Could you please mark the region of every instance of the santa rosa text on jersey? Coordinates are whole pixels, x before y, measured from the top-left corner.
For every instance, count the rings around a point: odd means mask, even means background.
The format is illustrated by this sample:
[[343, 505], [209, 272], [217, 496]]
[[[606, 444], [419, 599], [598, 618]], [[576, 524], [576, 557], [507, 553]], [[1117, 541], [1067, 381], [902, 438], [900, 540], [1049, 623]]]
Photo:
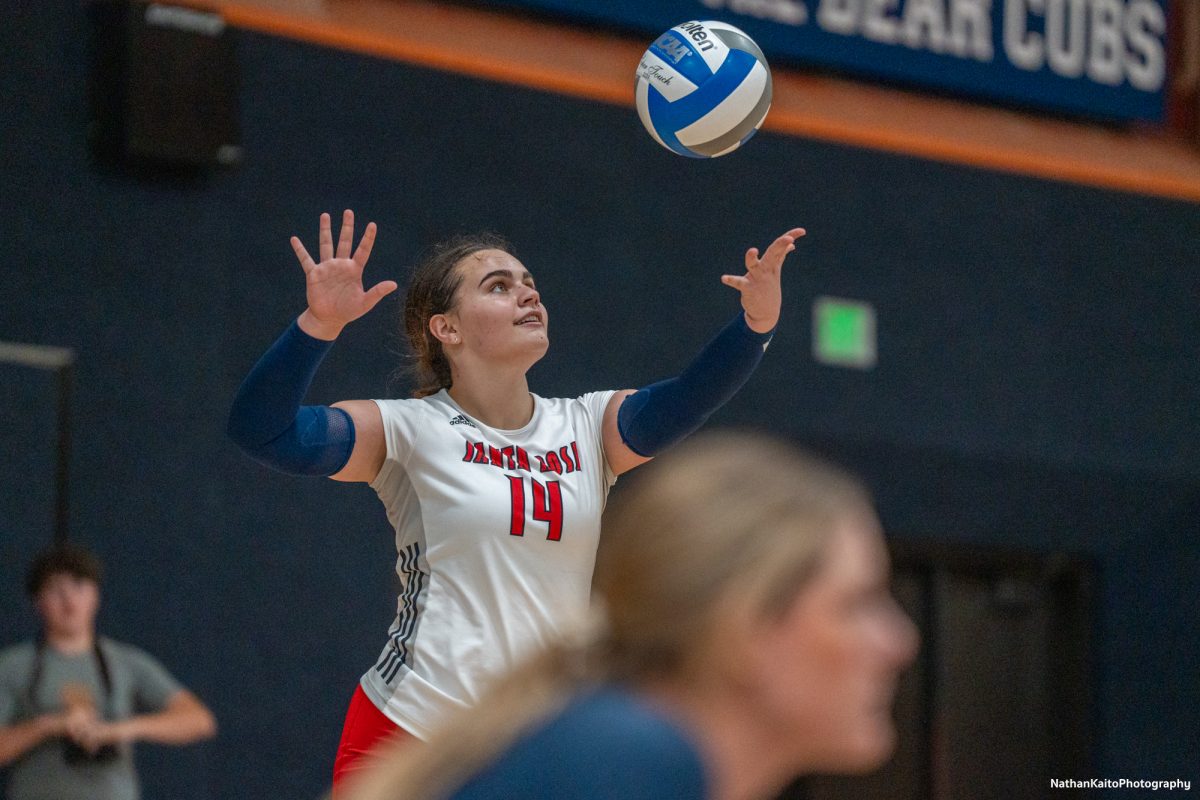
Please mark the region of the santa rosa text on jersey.
[[500, 469], [533, 472], [565, 474], [584, 471], [577, 444], [573, 441], [543, 455], [532, 455], [537, 464], [535, 470], [529, 454], [519, 446], [508, 446], [500, 448], [481, 442], [467, 441], [465, 454], [462, 461], [492, 466]]

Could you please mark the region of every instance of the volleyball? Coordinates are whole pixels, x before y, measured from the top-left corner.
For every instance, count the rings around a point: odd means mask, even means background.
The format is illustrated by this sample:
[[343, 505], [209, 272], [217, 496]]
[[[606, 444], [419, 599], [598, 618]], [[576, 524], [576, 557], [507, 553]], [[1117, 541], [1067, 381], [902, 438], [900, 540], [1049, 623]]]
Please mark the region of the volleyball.
[[635, 86], [636, 105], [642, 122], [653, 138], [664, 147], [680, 155], [698, 158], [718, 157], [736, 150], [756, 133], [766, 116], [772, 100], [772, 81], [769, 68], [761, 50], [749, 36], [734, 26], [719, 21], [690, 21], [671, 28], [654, 41], [643, 55], [637, 71]]

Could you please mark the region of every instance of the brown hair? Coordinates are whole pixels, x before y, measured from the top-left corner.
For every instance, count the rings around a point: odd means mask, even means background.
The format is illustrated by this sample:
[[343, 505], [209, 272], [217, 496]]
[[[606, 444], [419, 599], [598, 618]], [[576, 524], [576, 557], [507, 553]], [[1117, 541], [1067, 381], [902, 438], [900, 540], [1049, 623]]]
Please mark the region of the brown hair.
[[403, 311], [403, 327], [412, 356], [411, 371], [417, 384], [411, 395], [417, 398], [428, 396], [452, 385], [451, 367], [440, 342], [429, 329], [429, 321], [433, 315], [447, 312], [453, 308], [454, 296], [462, 282], [462, 274], [455, 268], [462, 260], [479, 251], [493, 249], [512, 254], [511, 246], [502, 236], [488, 232], [455, 236], [436, 245], [420, 260], [414, 269], [407, 289]]
[[26, 575], [25, 589], [28, 597], [35, 597], [50, 578], [58, 574], [69, 574], [77, 578], [89, 580], [98, 585], [102, 578], [102, 566], [98, 558], [82, 546], [67, 542], [61, 542], [39, 553], [29, 565]]
[[356, 800], [393, 800], [399, 797], [444, 798], [524, 733], [560, 709], [583, 687], [604, 682], [625, 682], [634, 686], [653, 680], [686, 681], [688, 676], [739, 657], [722, 645], [731, 626], [741, 624], [748, 614], [764, 619], [784, 613], [821, 568], [828, 542], [838, 522], [857, 514], [873, 515], [868, 495], [853, 477], [780, 441], [756, 434], [701, 433], [637, 472], [606, 511], [593, 586], [600, 618], [574, 642], [564, 641], [547, 648], [497, 682], [481, 703], [446, 723], [427, 744], [390, 753], [374, 771], [365, 773], [349, 795]]
[[712, 657], [704, 644], [722, 639], [720, 630], [733, 613], [744, 609], [757, 618], [784, 614], [803, 586], [820, 570], [827, 541], [840, 520], [853, 514], [873, 514], [867, 493], [856, 480], [830, 464], [764, 435], [723, 432], [696, 436], [633, 476], [631, 491], [615, 499], [605, 519], [593, 586], [595, 595], [602, 600], [607, 621], [606, 672], [610, 678], [634, 681], [682, 676]]

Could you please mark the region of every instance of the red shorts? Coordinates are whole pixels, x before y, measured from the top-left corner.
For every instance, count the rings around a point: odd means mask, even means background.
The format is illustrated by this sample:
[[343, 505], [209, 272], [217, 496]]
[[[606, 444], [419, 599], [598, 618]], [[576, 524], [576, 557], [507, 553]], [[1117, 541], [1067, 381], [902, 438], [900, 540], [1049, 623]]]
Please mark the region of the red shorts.
[[333, 794], [336, 799], [340, 784], [357, 770], [367, 767], [370, 762], [363, 758], [378, 745], [401, 741], [417, 741], [415, 737], [402, 729], [384, 715], [367, 697], [359, 685], [351, 699], [346, 715], [342, 734], [335, 760], [333, 775]]

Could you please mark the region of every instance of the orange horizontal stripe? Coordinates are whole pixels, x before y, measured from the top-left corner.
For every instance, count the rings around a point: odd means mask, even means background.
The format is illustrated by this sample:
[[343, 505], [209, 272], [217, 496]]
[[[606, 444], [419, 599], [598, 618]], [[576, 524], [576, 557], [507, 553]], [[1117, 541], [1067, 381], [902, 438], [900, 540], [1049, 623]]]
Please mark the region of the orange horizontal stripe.
[[[364, 24], [347, 25], [337, 24], [328, 19], [293, 15], [255, 6], [230, 4], [222, 9], [227, 21], [234, 26], [350, 51], [402, 61], [483, 78], [620, 104], [632, 101], [633, 74], [631, 69], [627, 87], [618, 87], [605, 76], [590, 74], [585, 70], [567, 71], [553, 63], [507, 60], [511, 53], [500, 51], [493, 57], [482, 55], [469, 43], [450, 41], [448, 36], [430, 37], [399, 35], [394, 31]], [[451, 30], [462, 22], [458, 20], [437, 20]], [[585, 37], [579, 36], [578, 47], [586, 48]]]
[[[1062, 120], [810, 74], [774, 66], [774, 102], [764, 127], [773, 131], [942, 161], [1200, 203], [1200, 148], [1153, 132], [1117, 129]], [[234, 26], [331, 47], [619, 105], [633, 106], [633, 72], [648, 41], [482, 8], [415, 0], [194, 0], [195, 5], [219, 9]]]

